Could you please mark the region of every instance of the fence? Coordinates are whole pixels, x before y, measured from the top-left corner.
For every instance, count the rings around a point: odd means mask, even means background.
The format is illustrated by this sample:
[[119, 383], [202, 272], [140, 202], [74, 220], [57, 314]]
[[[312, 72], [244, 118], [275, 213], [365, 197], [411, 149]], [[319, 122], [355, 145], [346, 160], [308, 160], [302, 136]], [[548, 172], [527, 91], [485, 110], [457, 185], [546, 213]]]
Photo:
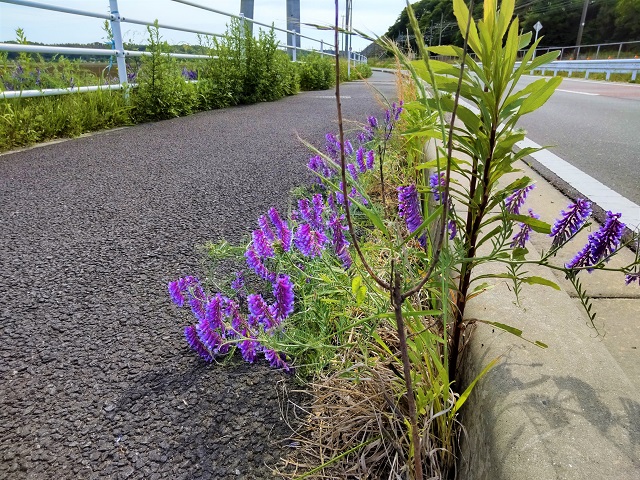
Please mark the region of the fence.
[[[67, 94], [72, 93], [94, 91], [101, 89], [123, 89], [136, 86], [127, 80], [126, 57], [147, 56], [152, 55], [152, 52], [125, 50], [123, 43], [121, 24], [126, 23], [148, 26], [153, 26], [152, 22], [125, 17], [120, 14], [118, 7], [118, 0], [109, 0], [110, 14], [104, 14], [25, 0], [0, 0], [0, 3], [7, 3], [42, 10], [54, 11], [69, 14], [104, 19], [110, 22], [113, 35], [112, 49], [74, 48], [46, 45], [29, 45], [0, 43], [0, 51], [10, 52], [41, 53], [50, 53], [66, 55], [92, 55], [110, 57], [116, 57], [119, 84], [51, 89], [11, 91], [0, 92], [4, 98], [31, 97]], [[246, 22], [284, 32], [292, 36], [294, 45], [288, 45], [280, 47], [290, 52], [293, 62], [297, 61], [297, 54], [298, 50], [311, 52], [317, 50], [298, 47], [299, 39], [303, 38], [319, 43], [319, 54], [335, 56], [335, 53], [326, 53], [324, 41], [303, 35], [296, 31], [279, 28], [239, 15], [232, 14], [184, 0], [171, 0], [175, 2], [205, 10], [232, 18], [238, 19], [241, 23]], [[157, 27], [197, 34], [220, 37], [220, 33], [206, 31], [159, 23]], [[367, 58], [362, 55], [350, 52], [348, 56], [348, 65], [349, 71], [352, 63], [366, 63]], [[186, 59], [209, 59], [208, 55], [201, 55], [178, 53], [168, 53], [171, 57]]]
[[590, 73], [606, 73], [606, 80], [609, 80], [611, 73], [631, 73], [631, 81], [636, 81], [637, 74], [640, 69], [640, 59], [624, 60], [574, 60], [554, 61], [533, 71], [540, 71], [543, 75], [548, 71], [554, 72], [554, 76], [561, 71], [566, 71], [570, 77], [573, 72], [585, 72], [585, 78], [588, 78]]
[[638, 58], [640, 55], [640, 41], [633, 41], [629, 42], [622, 42], [560, 47], [540, 47], [536, 49], [536, 55], [540, 55], [552, 51], [560, 50], [559, 60], [577, 60], [581, 59], [588, 60], [595, 60], [602, 59], [606, 55], [607, 59], [613, 59], [615, 54], [615, 59], [628, 58]]

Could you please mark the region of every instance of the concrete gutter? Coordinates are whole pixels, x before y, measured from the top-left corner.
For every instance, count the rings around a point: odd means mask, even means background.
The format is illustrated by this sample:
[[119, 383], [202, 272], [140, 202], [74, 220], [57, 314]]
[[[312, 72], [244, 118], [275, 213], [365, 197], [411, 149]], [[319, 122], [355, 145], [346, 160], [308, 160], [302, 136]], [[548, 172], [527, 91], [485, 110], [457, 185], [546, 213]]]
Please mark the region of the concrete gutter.
[[[522, 330], [526, 338], [549, 344], [549, 349], [541, 349], [501, 330], [477, 323], [463, 354], [464, 369], [463, 380], [466, 386], [494, 358], [502, 356], [501, 362], [480, 381], [462, 410], [462, 423], [466, 430], [461, 443], [459, 477], [466, 480], [635, 479], [640, 478], [640, 399], [638, 387], [630, 379], [638, 374], [638, 363], [628, 360], [629, 353], [639, 359], [640, 333], [632, 326], [626, 339], [610, 342], [591, 327], [579, 303], [569, 295], [566, 280], [556, 277], [547, 268], [532, 266], [528, 274], [542, 276], [562, 284], [561, 292], [547, 287], [525, 285], [520, 306], [516, 305], [510, 283], [496, 281], [496, 287], [469, 301], [465, 317], [505, 323]], [[623, 274], [596, 272], [592, 275], [580, 273], [590, 294], [597, 297], [604, 292], [608, 301], [604, 306], [597, 300], [594, 305], [607, 307], [597, 325], [601, 333], [609, 329], [617, 330], [640, 319], [640, 288], [624, 285]], [[569, 200], [523, 164], [523, 173], [535, 179], [537, 187], [530, 195], [525, 207], [533, 210], [550, 223]], [[548, 249], [550, 239], [542, 235], [532, 236], [531, 258], [539, 257], [539, 250]], [[476, 274], [505, 272], [498, 264], [478, 267]], [[586, 240], [585, 232], [564, 255], [574, 254]], [[631, 251], [624, 251], [620, 263], [634, 259]], [[559, 265], [567, 259], [557, 258]]]

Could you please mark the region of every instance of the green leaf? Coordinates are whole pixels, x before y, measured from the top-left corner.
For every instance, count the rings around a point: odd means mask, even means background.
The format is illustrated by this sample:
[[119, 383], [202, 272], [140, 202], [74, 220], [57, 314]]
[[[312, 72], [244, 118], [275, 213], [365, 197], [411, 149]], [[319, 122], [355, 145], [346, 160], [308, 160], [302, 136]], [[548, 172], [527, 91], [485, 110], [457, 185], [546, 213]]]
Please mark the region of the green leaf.
[[542, 106], [551, 96], [562, 81], [562, 77], [553, 77], [547, 81], [543, 87], [529, 95], [523, 102], [518, 112], [519, 115], [523, 115], [531, 112]]
[[453, 0], [454, 14], [455, 15], [460, 29], [461, 35], [464, 39], [466, 35], [467, 29], [468, 22], [469, 24], [468, 46], [477, 54], [481, 56], [482, 52], [480, 46], [480, 41], [475, 23], [472, 19], [469, 23], [469, 12], [464, 0]]
[[456, 402], [451, 412], [451, 416], [454, 416], [467, 400], [473, 389], [478, 381], [495, 366], [501, 357], [497, 357], [491, 361], [471, 383], [460, 396]]
[[351, 287], [352, 289], [352, 293], [355, 295], [359, 289], [362, 284], [362, 277], [358, 275], [359, 276], [357, 276], [353, 278]]
[[509, 214], [507, 219], [523, 223], [530, 226], [533, 230], [539, 233], [546, 234], [551, 234], [551, 225], [546, 222], [531, 217], [527, 215], [519, 215]]
[[551, 287], [557, 290], [561, 290], [560, 286], [554, 282], [539, 276], [528, 276], [530, 277], [525, 277], [520, 280], [523, 282], [529, 284], [535, 284], [547, 286]]

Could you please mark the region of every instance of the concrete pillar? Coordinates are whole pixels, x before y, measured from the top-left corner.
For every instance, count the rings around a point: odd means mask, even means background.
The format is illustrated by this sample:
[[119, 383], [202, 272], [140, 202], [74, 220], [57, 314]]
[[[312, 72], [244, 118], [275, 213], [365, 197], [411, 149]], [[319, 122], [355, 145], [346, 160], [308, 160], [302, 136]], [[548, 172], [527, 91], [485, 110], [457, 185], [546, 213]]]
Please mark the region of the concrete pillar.
[[[254, 19], [254, 0], [241, 0], [240, 5], [240, 12], [245, 18]], [[248, 22], [250, 32], [253, 36], [253, 22]]]
[[[300, 0], [286, 0], [287, 30], [294, 31], [300, 34]], [[291, 33], [287, 33], [287, 45], [300, 47], [300, 37]], [[290, 56], [295, 59], [296, 54], [292, 48], [289, 48], [288, 51]]]

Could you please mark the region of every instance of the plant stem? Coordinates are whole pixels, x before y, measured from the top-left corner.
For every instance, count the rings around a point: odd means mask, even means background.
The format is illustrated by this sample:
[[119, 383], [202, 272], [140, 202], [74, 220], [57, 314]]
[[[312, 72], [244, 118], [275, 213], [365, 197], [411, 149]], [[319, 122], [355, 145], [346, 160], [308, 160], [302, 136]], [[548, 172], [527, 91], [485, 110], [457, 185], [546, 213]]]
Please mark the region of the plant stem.
[[411, 375], [411, 365], [408, 353], [408, 349], [404, 321], [402, 313], [403, 296], [400, 273], [394, 269], [394, 263], [392, 260], [393, 284], [391, 295], [391, 301], [393, 305], [400, 345], [401, 357], [403, 365], [403, 372], [407, 393], [407, 398], [411, 431], [411, 443], [413, 443], [415, 480], [423, 480], [423, 473], [421, 455], [421, 444], [420, 437], [418, 433], [417, 415]]

